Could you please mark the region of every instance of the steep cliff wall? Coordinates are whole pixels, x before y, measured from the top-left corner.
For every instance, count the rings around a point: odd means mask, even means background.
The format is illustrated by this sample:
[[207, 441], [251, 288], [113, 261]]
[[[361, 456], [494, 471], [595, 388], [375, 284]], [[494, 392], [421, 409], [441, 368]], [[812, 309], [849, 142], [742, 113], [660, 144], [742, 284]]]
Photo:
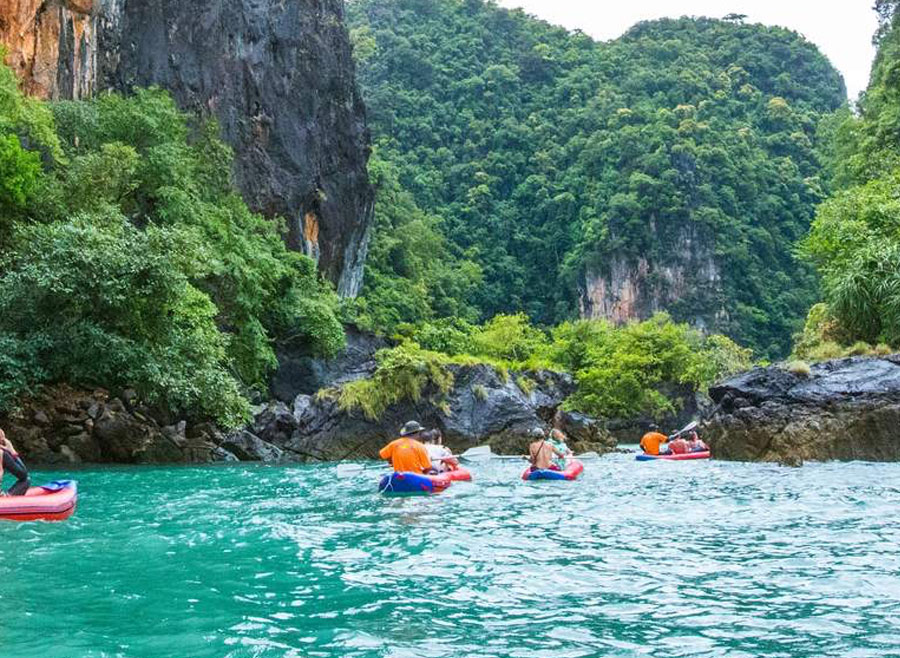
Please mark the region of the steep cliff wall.
[[282, 215], [289, 223], [289, 244], [319, 261], [320, 269], [348, 297], [359, 291], [371, 223], [373, 194], [367, 178], [368, 140], [364, 108], [357, 89], [349, 40], [343, 24], [342, 0], [195, 0], [188, 2], [161, 0], [0, 0], [0, 39], [9, 46], [8, 62], [17, 70], [28, 93], [48, 98], [80, 98], [102, 89], [126, 90], [134, 86], [158, 85], [169, 90], [184, 109], [215, 117], [236, 154], [235, 178], [250, 207], [267, 215]]
[[[618, 323], [645, 319], [660, 311], [668, 311], [701, 327], [715, 326], [723, 316], [722, 301], [723, 294], [720, 268], [714, 256], [711, 240], [701, 238], [691, 226], [681, 229], [661, 254], [650, 254], [634, 259], [625, 254], [613, 253], [607, 261], [585, 269], [581, 284], [579, 305], [582, 317], [609, 320]], [[690, 318], [686, 317], [691, 311], [695, 312]]]

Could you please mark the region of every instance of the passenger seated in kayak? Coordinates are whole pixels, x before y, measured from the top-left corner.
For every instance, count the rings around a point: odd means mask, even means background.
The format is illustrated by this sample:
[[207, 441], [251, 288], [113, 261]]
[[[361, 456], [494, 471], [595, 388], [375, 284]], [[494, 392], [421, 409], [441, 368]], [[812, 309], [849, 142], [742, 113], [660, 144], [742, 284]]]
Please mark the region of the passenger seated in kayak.
[[543, 430], [538, 428], [534, 430], [533, 434], [538, 438], [529, 445], [529, 457], [531, 464], [531, 470], [564, 470], [559, 468], [555, 462], [555, 458], [565, 458], [565, 453], [557, 450], [544, 434]]
[[651, 424], [647, 433], [640, 439], [640, 446], [645, 454], [652, 455], [668, 454], [668, 446], [664, 445], [668, 442], [668, 437], [659, 432], [659, 425]]
[[434, 429], [422, 434], [425, 441], [425, 447], [428, 454], [432, 469], [436, 473], [448, 472], [455, 470], [459, 467], [459, 463], [450, 450], [442, 444], [442, 432], [438, 429]]
[[422, 474], [431, 470], [432, 466], [425, 446], [418, 440], [425, 430], [417, 421], [408, 421], [400, 431], [400, 438], [396, 439], [380, 450], [379, 455], [382, 459], [389, 460], [395, 472], [410, 472]]
[[687, 454], [690, 450], [688, 441], [680, 436], [678, 437], [668, 443], [669, 449], [669, 454]]
[[709, 447], [705, 442], [700, 439], [696, 432], [692, 431], [688, 440], [688, 444], [689, 452], [693, 453], [696, 452], [702, 452], [709, 451]]
[[15, 484], [6, 492], [0, 491], [0, 496], [17, 496], [24, 495], [28, 490], [30, 486], [29, 474], [25, 466], [13, 445], [5, 435], [4, 431], [0, 428], [0, 452], [2, 452], [2, 458], [0, 458], [0, 480], [2, 480], [3, 472], [7, 471], [13, 475], [17, 480]]
[[567, 446], [564, 433], [558, 429], [554, 429], [550, 432], [550, 436], [546, 441], [552, 446], [554, 453], [554, 457], [553, 462], [558, 470], [565, 470], [567, 463], [567, 458], [572, 456], [572, 452]]

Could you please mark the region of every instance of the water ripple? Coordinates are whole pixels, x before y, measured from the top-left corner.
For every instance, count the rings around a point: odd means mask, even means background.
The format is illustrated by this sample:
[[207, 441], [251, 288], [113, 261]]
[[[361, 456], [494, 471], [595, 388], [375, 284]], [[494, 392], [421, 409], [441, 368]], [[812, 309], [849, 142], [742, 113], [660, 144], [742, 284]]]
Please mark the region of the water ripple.
[[374, 493], [375, 476], [337, 482], [333, 467], [116, 468], [78, 472], [82, 494], [78, 514], [65, 524], [0, 524], [0, 654], [11, 658], [40, 655], [81, 656], [339, 657], [732, 656], [879, 656], [900, 654], [900, 532], [893, 518], [900, 499], [897, 465], [860, 463], [812, 465], [799, 469], [728, 463], [640, 464], [620, 454], [592, 463], [579, 483], [521, 483], [518, 464], [494, 463], [476, 469], [476, 483], [456, 485], [438, 497], [389, 501]]

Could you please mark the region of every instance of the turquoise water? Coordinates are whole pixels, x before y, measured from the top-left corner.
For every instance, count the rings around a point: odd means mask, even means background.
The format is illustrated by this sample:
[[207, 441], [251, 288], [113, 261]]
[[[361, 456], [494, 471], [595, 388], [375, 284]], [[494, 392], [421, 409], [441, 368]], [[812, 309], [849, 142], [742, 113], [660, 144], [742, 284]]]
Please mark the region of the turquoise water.
[[900, 465], [854, 464], [808, 465], [801, 469], [726, 463], [635, 463], [629, 455], [613, 455], [588, 464], [585, 478], [575, 483], [521, 483], [519, 463], [499, 462], [474, 467], [476, 481], [427, 499], [386, 500], [374, 493], [377, 470], [359, 478], [336, 482], [334, 466], [151, 468], [108, 468], [77, 471], [81, 494], [78, 513], [66, 523], [0, 524], [0, 656], [206, 656], [439, 657], [648, 656], [900, 656], [900, 530], [895, 516], [900, 498]]

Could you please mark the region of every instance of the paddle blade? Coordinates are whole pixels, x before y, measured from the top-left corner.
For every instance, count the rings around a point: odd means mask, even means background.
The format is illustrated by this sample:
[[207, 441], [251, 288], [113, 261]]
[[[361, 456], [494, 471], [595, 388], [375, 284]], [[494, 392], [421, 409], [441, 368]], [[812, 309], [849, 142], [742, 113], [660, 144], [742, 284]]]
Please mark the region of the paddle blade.
[[485, 458], [490, 459], [492, 453], [490, 445], [484, 445], [471, 448], [460, 455], [461, 458], [471, 459], [480, 458]]
[[337, 465], [336, 472], [338, 478], [348, 478], [360, 475], [364, 470], [364, 466], [360, 464], [342, 463]]
[[593, 452], [588, 452], [575, 456], [575, 459], [579, 460], [592, 459], [599, 459], [600, 455], [598, 453], [591, 451]]

